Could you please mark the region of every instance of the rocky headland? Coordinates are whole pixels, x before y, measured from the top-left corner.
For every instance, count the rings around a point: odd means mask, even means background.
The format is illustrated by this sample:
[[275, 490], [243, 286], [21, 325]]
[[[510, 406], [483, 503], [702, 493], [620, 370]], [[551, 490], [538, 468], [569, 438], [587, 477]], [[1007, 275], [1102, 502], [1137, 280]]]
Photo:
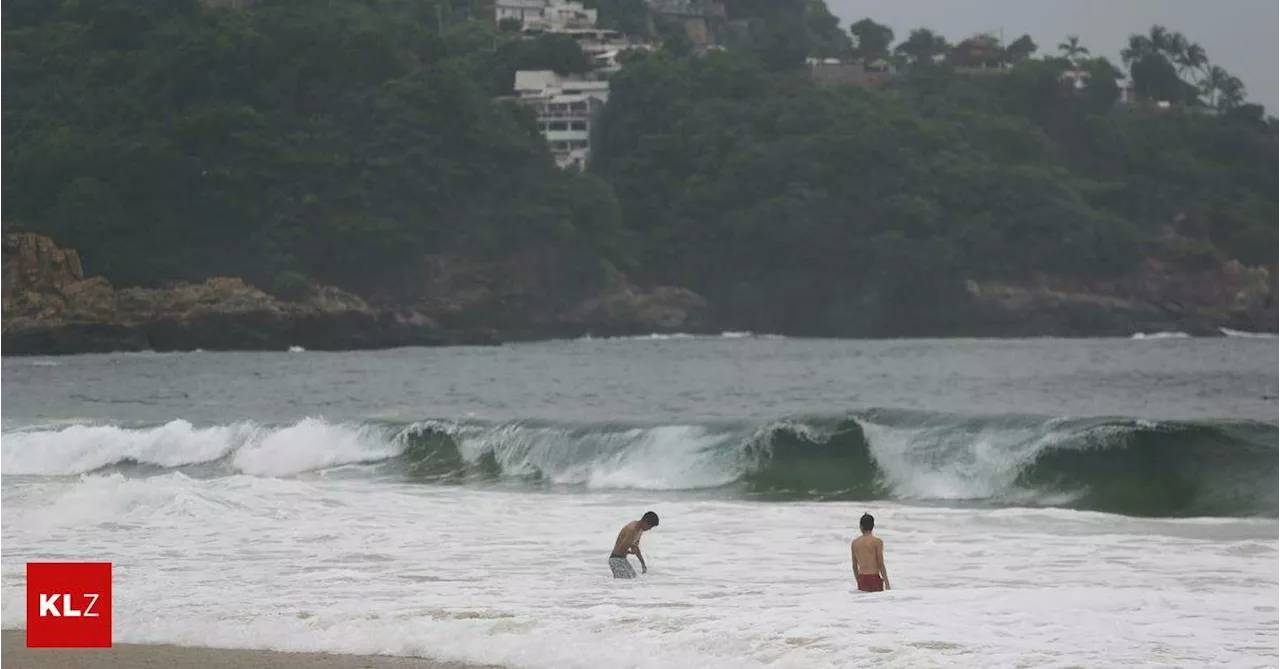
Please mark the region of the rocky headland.
[[670, 287], [642, 290], [619, 278], [588, 298], [569, 303], [554, 298], [516, 262], [501, 267], [438, 263], [415, 299], [398, 304], [374, 303], [339, 288], [312, 283], [295, 299], [280, 299], [236, 277], [215, 277], [199, 283], [156, 288], [116, 288], [102, 276], [86, 277], [77, 251], [58, 247], [50, 237], [32, 233], [9, 233], [3, 238], [3, 354], [10, 355], [96, 353], [113, 351], [252, 350], [285, 350], [295, 346], [311, 350], [353, 350], [408, 346], [487, 345], [504, 341], [644, 332], [701, 331], [705, 326], [706, 301], [689, 291]]
[[[539, 274], [545, 260], [525, 256], [498, 263], [465, 262], [446, 258], [429, 262], [420, 285], [410, 297], [367, 299], [335, 287], [313, 283], [293, 299], [277, 298], [237, 277], [215, 277], [195, 284], [177, 284], [162, 288], [117, 288], [101, 276], [86, 277], [77, 251], [58, 247], [50, 237], [32, 233], [9, 233], [3, 239], [3, 354], [8, 355], [48, 355], [120, 351], [245, 350], [349, 350], [415, 346], [480, 345], [550, 338], [684, 332], [705, 333], [736, 329], [740, 324], [691, 291], [667, 285], [643, 290], [617, 274], [585, 297], [565, 298]], [[1273, 277], [1263, 268], [1249, 268], [1235, 261], [1199, 272], [1178, 272], [1153, 260], [1132, 276], [1104, 282], [1071, 281], [1044, 276], [1021, 284], [969, 281], [958, 327], [938, 336], [1127, 336], [1140, 332], [1177, 331], [1199, 336], [1218, 336], [1222, 329], [1275, 333], [1277, 320]]]

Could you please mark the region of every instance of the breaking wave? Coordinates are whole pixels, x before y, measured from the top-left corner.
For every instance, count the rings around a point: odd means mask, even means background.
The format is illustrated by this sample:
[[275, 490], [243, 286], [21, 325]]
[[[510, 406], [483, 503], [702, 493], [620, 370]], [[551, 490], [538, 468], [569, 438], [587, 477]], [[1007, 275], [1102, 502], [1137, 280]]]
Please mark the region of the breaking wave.
[[713, 423], [687, 425], [492, 423], [427, 420], [410, 424], [328, 422], [314, 417], [286, 426], [265, 426], [247, 422], [201, 428], [181, 420], [147, 428], [78, 424], [4, 432], [1, 469], [5, 475], [64, 476], [111, 472], [142, 476], [176, 470], [192, 476], [246, 475], [284, 477], [340, 470], [346, 474], [434, 484], [506, 484], [583, 489], [705, 490], [765, 500], [905, 500], [1007, 506], [1052, 506], [1145, 516], [1277, 516], [1277, 425], [1252, 422], [1154, 422], [1124, 418], [1084, 419], [1009, 415], [974, 417], [890, 410], [871, 410], [838, 417], [792, 417], [759, 424]]

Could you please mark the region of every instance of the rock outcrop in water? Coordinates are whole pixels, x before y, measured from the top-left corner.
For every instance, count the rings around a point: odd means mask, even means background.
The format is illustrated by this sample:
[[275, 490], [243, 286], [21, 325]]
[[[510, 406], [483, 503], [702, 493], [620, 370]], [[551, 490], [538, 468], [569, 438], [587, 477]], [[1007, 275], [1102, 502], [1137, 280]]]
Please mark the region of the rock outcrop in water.
[[338, 288], [312, 283], [293, 301], [269, 295], [239, 278], [215, 277], [198, 284], [180, 284], [161, 289], [115, 288], [103, 277], [85, 278], [79, 256], [73, 249], [61, 249], [47, 236], [30, 233], [8, 233], [3, 240], [3, 350], [5, 354], [56, 354], [148, 350], [285, 350], [294, 345], [313, 350], [340, 350], [463, 344], [494, 344], [504, 340], [628, 332], [655, 332], [699, 329], [706, 304], [699, 296], [675, 287], [642, 292], [619, 277], [600, 293], [577, 302], [561, 304], [550, 301], [547, 287], [506, 268], [472, 267], [470, 274], [427, 279], [419, 297], [396, 304], [374, 303]]
[[341, 349], [454, 343], [468, 339], [445, 334], [429, 320], [409, 321], [371, 307], [359, 297], [328, 286], [311, 285], [306, 296], [296, 302], [279, 300], [237, 278], [213, 277], [202, 283], [177, 285], [164, 289], [116, 289], [103, 277], [85, 278], [76, 251], [59, 249], [50, 238], [26, 232], [4, 236], [3, 344], [5, 354], [58, 354], [122, 350], [285, 349], [293, 345], [319, 349]]
[[566, 269], [567, 262], [555, 254], [523, 251], [499, 261], [482, 262], [453, 257], [436, 257], [426, 262], [421, 280], [388, 289], [374, 298], [376, 302], [429, 314], [446, 329], [482, 329], [495, 331], [505, 340], [526, 340], [567, 337], [710, 331], [707, 300], [691, 291], [678, 287], [660, 286], [647, 290], [635, 286], [615, 269], [577, 273]]
[[[713, 319], [714, 307], [696, 293], [677, 287], [638, 288], [611, 268], [603, 281], [574, 283], [552, 270], [556, 260], [527, 253], [489, 264], [439, 257], [428, 264], [420, 280], [368, 299], [331, 286], [309, 283], [293, 300], [272, 296], [239, 278], [220, 277], [162, 288], [116, 288], [103, 277], [85, 277], [77, 251], [59, 248], [49, 237], [31, 233], [8, 233], [3, 240], [3, 352], [8, 355], [153, 350], [285, 350], [295, 345], [318, 351], [493, 343], [507, 340], [681, 332], [717, 332], [737, 325]], [[957, 327], [937, 335], [998, 336], [1128, 336], [1137, 332], [1180, 331], [1195, 335], [1220, 335], [1220, 329], [1276, 331], [1275, 279], [1263, 268], [1248, 268], [1235, 261], [1199, 272], [1178, 271], [1150, 260], [1139, 273], [1108, 281], [1087, 281], [1045, 277], [1022, 283], [968, 281], [968, 303], [953, 305]]]
[[1022, 284], [970, 281], [967, 287], [974, 304], [974, 327], [978, 334], [999, 334], [1005, 336], [1126, 336], [1139, 332], [1183, 332], [1194, 335], [1219, 335], [1221, 328], [1249, 331], [1276, 332], [1277, 308], [1274, 292], [1275, 278], [1263, 267], [1249, 268], [1234, 260], [1215, 268], [1192, 272], [1174, 270], [1166, 264], [1149, 259], [1138, 273], [1107, 281], [1071, 281], [1047, 276]]

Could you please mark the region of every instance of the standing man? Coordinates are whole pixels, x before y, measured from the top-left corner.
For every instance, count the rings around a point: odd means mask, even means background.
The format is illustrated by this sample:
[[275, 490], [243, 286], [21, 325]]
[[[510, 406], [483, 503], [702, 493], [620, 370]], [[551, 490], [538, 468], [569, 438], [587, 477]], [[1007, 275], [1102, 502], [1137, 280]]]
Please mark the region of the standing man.
[[659, 520], [657, 514], [652, 511], [648, 511], [638, 520], [627, 523], [618, 534], [613, 550], [609, 557], [609, 564], [614, 578], [630, 579], [635, 578], [636, 574], [627, 557], [630, 554], [635, 554], [639, 560], [643, 573], [647, 573], [647, 566], [640, 550], [639, 543], [644, 532], [658, 526]]
[[851, 542], [851, 555], [853, 568], [859, 591], [876, 592], [890, 589], [890, 586], [884, 561], [884, 545], [882, 540], [873, 534], [874, 518], [869, 514], [864, 514], [860, 520], [861, 536]]

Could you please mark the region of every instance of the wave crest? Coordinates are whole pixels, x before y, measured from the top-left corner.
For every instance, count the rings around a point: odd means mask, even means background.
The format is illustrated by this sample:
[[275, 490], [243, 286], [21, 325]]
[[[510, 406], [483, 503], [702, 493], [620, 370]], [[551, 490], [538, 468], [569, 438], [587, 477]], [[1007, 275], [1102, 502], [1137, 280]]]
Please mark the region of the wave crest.
[[285, 477], [352, 464], [360, 475], [439, 484], [501, 482], [537, 486], [573, 486], [588, 489], [704, 490], [768, 499], [961, 501], [989, 505], [1049, 505], [1148, 516], [1277, 516], [1277, 427], [1251, 422], [1156, 422], [1128, 419], [1073, 419], [1014, 416], [965, 417], [874, 409], [841, 417], [788, 418], [759, 424], [717, 423], [681, 425], [510, 423], [493, 424], [431, 420], [405, 425], [380, 423], [334, 424], [315, 418], [275, 427], [245, 423], [199, 428], [180, 420], [147, 429], [78, 425], [5, 433], [2, 465], [5, 475], [72, 475], [108, 470], [142, 474], [175, 470], [200, 477], [242, 473], [260, 477]]

